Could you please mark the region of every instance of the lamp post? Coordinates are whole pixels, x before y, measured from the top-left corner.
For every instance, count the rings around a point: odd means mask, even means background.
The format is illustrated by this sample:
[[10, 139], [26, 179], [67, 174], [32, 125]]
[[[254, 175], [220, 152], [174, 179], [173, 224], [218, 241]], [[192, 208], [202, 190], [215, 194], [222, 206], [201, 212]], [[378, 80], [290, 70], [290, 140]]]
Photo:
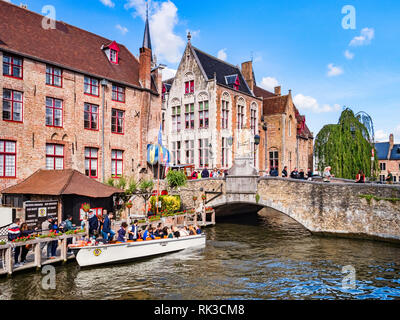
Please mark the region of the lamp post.
[[267, 140], [267, 129], [268, 131], [267, 123], [266, 123], [264, 115], [261, 118], [262, 126], [263, 132], [264, 130], [265, 144], [265, 170], [267, 170], [268, 166], [268, 157]]

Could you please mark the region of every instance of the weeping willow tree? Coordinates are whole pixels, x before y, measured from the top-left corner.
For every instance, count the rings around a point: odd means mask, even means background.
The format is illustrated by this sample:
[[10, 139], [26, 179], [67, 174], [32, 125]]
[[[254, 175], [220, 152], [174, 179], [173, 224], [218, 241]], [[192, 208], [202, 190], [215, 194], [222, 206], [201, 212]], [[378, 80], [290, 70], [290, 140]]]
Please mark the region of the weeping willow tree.
[[328, 166], [332, 167], [332, 173], [337, 177], [349, 179], [354, 179], [360, 169], [365, 175], [370, 177], [372, 172], [375, 177], [375, 171], [378, 166], [377, 154], [375, 150], [375, 158], [373, 164], [373, 170], [371, 168], [371, 152], [373, 147], [373, 143], [367, 129], [355, 116], [352, 110], [347, 108], [341, 114], [338, 124], [332, 124], [324, 126], [318, 134], [316, 138], [314, 151], [318, 169], [321, 172]]

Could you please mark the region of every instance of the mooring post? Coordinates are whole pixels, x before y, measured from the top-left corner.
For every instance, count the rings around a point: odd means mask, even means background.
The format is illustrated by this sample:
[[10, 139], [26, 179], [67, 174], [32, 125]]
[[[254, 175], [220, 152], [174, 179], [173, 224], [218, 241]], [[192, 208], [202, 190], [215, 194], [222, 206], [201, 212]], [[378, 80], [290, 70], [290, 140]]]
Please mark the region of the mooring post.
[[42, 268], [41, 267], [42, 260], [41, 262], [42, 254], [41, 244], [40, 242], [35, 244], [33, 249], [34, 253], [34, 260], [36, 268], [38, 269]]
[[6, 249], [5, 260], [6, 260], [5, 262], [6, 268], [8, 275], [12, 275], [13, 271], [12, 251], [12, 247], [10, 245], [10, 247]]
[[65, 238], [61, 240], [61, 259], [62, 257], [64, 264], [67, 260], [67, 239]]

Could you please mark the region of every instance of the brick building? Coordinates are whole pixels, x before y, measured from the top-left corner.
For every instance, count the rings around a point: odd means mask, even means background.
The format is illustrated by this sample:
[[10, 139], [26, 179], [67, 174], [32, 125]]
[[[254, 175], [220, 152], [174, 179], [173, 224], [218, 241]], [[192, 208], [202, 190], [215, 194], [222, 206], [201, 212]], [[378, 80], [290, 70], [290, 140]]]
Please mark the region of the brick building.
[[259, 133], [259, 122], [262, 105], [262, 99], [256, 97], [249, 87], [240, 68], [218, 59], [194, 47], [191, 43], [189, 33], [188, 42], [175, 77], [163, 83], [163, 117], [164, 141], [171, 153], [173, 164], [194, 164], [196, 169], [211, 168], [228, 169], [233, 165], [234, 155], [238, 155], [239, 150], [238, 146], [239, 132], [247, 131], [248, 140], [247, 155], [254, 157], [254, 166], [258, 169], [260, 161], [259, 156], [264, 153], [263, 149], [255, 147], [255, 138]]
[[[225, 169], [231, 167], [236, 153], [239, 132], [248, 127], [251, 131], [251, 152], [254, 158], [254, 165], [260, 172], [277, 165], [280, 172], [286, 164], [289, 170], [313, 168], [313, 136], [305, 122], [305, 116], [301, 115], [293, 102], [291, 92], [287, 95], [282, 96], [280, 87], [274, 88], [276, 92], [272, 93], [257, 86], [251, 61], [242, 63], [241, 68], [220, 60], [196, 48], [191, 44], [190, 37], [175, 77], [163, 82], [163, 128], [167, 133], [165, 142], [170, 148], [174, 164], [194, 164], [199, 170], [205, 166]], [[203, 153], [215, 155], [214, 160], [202, 161]], [[204, 105], [202, 101], [207, 101], [206, 120], [203, 124]], [[258, 134], [260, 138], [260, 144], [255, 147], [254, 138]], [[229, 137], [233, 138], [232, 148], [228, 145]]]
[[123, 176], [136, 176], [147, 172], [146, 152], [147, 144], [156, 141], [161, 119], [161, 95], [157, 90], [162, 86], [161, 69], [153, 64], [148, 21], [146, 25], [144, 41], [138, 59], [123, 45], [59, 21], [55, 21], [55, 28], [42, 28], [43, 16], [0, 0], [0, 89], [0, 98], [2, 102], [2, 117], [0, 123], [0, 190], [20, 182], [39, 169], [57, 170], [62, 169], [74, 169], [100, 181]]
[[254, 91], [256, 95], [263, 98], [263, 124], [264, 132], [262, 141], [265, 143], [264, 149], [266, 152], [263, 158], [265, 162], [264, 167], [269, 169], [272, 167], [278, 167], [280, 173], [286, 165], [289, 173], [295, 168], [302, 169], [307, 173], [307, 169], [313, 169], [313, 146], [314, 138], [306, 124], [305, 116], [300, 114], [293, 102], [291, 91], [286, 95], [281, 95], [281, 87], [276, 87], [273, 93], [258, 87], [254, 85]]
[[389, 138], [389, 142], [378, 143], [374, 144], [377, 151], [377, 155], [379, 160], [380, 176], [380, 181], [385, 181], [389, 171], [392, 173], [395, 184], [396, 183], [400, 182], [400, 144], [394, 144], [394, 136], [392, 133]]

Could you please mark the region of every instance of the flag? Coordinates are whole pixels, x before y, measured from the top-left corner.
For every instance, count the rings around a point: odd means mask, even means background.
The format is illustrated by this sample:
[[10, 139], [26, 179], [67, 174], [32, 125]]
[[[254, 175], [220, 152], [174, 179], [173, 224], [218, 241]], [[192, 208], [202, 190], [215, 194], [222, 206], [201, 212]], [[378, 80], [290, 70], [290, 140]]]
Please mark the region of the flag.
[[158, 136], [158, 143], [161, 147], [163, 145], [162, 142], [162, 125], [160, 125], [160, 128]]

